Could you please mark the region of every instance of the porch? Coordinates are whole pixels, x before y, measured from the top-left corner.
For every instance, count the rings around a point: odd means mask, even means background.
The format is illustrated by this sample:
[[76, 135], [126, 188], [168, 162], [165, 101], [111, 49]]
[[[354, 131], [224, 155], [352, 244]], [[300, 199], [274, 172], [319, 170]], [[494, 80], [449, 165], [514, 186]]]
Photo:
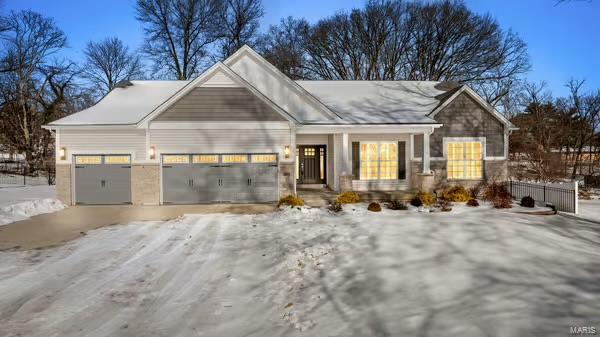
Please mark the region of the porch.
[[[313, 126], [309, 128], [298, 128], [292, 145], [295, 150], [295, 179], [297, 194], [304, 194], [307, 198], [329, 203], [338, 192], [350, 190], [363, 193], [365, 200], [388, 200], [398, 198], [404, 198], [414, 190], [429, 190], [433, 184], [433, 174], [430, 168], [429, 137], [435, 127], [431, 125], [408, 125], [396, 126], [359, 125], [355, 126], [329, 126], [326, 134], [324, 128]], [[321, 193], [315, 194], [314, 187], [321, 188]], [[417, 150], [420, 158], [414, 158]], [[418, 135], [419, 142], [415, 141]]]

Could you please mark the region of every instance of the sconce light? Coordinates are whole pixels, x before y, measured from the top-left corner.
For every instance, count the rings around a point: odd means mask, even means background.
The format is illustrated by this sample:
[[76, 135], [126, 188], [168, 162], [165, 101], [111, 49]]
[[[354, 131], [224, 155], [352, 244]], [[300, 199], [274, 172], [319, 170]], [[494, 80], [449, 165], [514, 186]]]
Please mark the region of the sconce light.
[[156, 151], [155, 146], [151, 146], [149, 150], [149, 156], [151, 160], [154, 160], [156, 157]]
[[289, 145], [285, 145], [284, 150], [284, 155], [286, 159], [289, 159], [290, 157], [290, 147]]
[[66, 160], [66, 149], [65, 147], [61, 147], [59, 152], [60, 160]]

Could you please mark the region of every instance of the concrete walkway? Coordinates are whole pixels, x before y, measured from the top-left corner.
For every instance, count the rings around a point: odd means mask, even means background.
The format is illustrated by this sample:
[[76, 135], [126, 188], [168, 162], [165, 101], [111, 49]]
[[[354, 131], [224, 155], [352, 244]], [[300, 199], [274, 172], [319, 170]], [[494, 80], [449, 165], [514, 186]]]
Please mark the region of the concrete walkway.
[[276, 209], [274, 205], [264, 204], [214, 204], [210, 205], [179, 205], [157, 206], [72, 206], [58, 212], [35, 216], [29, 219], [12, 223], [0, 227], [0, 250], [24, 250], [45, 248], [59, 245], [85, 235], [87, 231], [110, 225], [126, 223], [134, 221], [164, 221], [176, 218], [185, 214], [198, 214], [221, 213], [251, 214], [272, 212]]

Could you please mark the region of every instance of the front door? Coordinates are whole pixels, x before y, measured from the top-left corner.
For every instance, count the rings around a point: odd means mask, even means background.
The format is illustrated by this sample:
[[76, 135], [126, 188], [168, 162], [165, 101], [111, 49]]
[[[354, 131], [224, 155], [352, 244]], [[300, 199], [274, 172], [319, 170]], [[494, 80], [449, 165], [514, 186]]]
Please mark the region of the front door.
[[298, 184], [325, 184], [326, 180], [326, 145], [303, 145], [298, 147], [298, 161], [299, 167]]

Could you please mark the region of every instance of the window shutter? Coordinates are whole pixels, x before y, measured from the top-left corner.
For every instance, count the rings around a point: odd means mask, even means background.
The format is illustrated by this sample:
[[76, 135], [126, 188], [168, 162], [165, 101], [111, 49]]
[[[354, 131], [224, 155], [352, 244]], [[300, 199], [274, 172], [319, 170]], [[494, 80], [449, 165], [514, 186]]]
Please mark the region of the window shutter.
[[352, 171], [353, 179], [358, 180], [360, 179], [360, 143], [358, 142], [352, 142]]
[[405, 142], [403, 141], [399, 141], [398, 144], [398, 179], [406, 179], [406, 149]]

